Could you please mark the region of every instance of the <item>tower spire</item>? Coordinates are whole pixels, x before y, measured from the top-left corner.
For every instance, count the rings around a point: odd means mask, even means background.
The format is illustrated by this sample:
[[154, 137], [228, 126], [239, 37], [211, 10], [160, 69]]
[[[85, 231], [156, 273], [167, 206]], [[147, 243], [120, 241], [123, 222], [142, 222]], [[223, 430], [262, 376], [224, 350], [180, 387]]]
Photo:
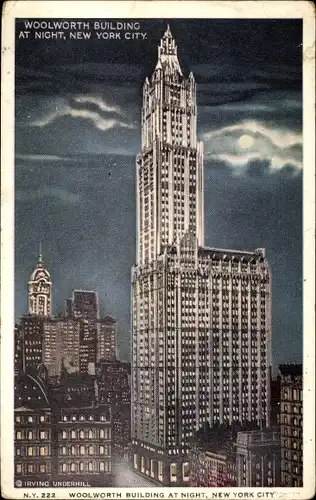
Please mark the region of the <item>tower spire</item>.
[[175, 40], [172, 35], [169, 24], [160, 42], [158, 49], [158, 60], [157, 64], [156, 69], [163, 69], [167, 73], [183, 75], [180, 66], [177, 55], [177, 47], [175, 43]]
[[171, 32], [169, 22], [167, 25], [167, 28], [165, 32], [164, 37], [171, 37], [172, 39], [172, 34]]
[[39, 246], [38, 262], [40, 264], [44, 263], [43, 262], [42, 253], [42, 243], [40, 239]]

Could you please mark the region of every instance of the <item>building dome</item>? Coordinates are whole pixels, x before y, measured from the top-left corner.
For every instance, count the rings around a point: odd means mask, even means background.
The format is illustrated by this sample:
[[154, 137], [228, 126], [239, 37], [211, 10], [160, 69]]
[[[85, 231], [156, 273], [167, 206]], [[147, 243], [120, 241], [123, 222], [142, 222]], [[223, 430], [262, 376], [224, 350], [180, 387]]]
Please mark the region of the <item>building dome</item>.
[[32, 273], [29, 280], [28, 285], [28, 292], [29, 314], [35, 315], [46, 316], [51, 316], [51, 310], [52, 286], [50, 273], [45, 267], [43, 262], [41, 248], [40, 249], [38, 259], [36, 267]]

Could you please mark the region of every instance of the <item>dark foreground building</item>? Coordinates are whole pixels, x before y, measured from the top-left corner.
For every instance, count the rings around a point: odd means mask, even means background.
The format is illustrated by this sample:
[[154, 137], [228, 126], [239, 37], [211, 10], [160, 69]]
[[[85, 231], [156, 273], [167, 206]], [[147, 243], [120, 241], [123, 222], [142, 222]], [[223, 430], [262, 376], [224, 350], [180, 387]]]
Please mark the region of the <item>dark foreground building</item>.
[[28, 374], [23, 374], [15, 378], [15, 439], [14, 443], [15, 455], [15, 480], [21, 481], [21, 486], [31, 487], [50, 486], [113, 486], [112, 420], [110, 404], [98, 404], [92, 394], [94, 387], [94, 382], [86, 384], [83, 391], [71, 391], [69, 379], [63, 395], [64, 387], [54, 387], [51, 393], [41, 378]]
[[302, 365], [280, 365], [281, 381], [281, 412], [280, 416], [281, 422], [281, 486], [288, 487], [303, 486], [303, 388]]

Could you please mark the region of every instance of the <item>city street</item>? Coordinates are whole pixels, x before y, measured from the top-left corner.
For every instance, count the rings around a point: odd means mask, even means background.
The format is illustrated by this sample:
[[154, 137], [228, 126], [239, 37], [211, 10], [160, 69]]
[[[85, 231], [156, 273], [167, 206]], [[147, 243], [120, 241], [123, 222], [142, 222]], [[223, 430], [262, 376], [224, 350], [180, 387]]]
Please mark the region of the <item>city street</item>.
[[115, 486], [120, 487], [156, 487], [156, 485], [145, 478], [137, 474], [132, 470], [131, 466], [128, 462], [122, 461], [118, 462], [114, 465], [115, 475]]

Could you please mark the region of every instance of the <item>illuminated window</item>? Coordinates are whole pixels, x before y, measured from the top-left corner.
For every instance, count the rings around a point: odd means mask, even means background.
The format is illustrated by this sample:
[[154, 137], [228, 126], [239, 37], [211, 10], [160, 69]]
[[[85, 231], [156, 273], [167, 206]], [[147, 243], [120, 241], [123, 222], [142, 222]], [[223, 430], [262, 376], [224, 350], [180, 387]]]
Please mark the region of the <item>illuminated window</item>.
[[173, 462], [170, 466], [170, 481], [172, 482], [176, 482], [177, 478], [177, 465], [174, 463]]
[[48, 454], [48, 450], [46, 446], [42, 447], [40, 447], [40, 455], [43, 456], [47, 456]]

